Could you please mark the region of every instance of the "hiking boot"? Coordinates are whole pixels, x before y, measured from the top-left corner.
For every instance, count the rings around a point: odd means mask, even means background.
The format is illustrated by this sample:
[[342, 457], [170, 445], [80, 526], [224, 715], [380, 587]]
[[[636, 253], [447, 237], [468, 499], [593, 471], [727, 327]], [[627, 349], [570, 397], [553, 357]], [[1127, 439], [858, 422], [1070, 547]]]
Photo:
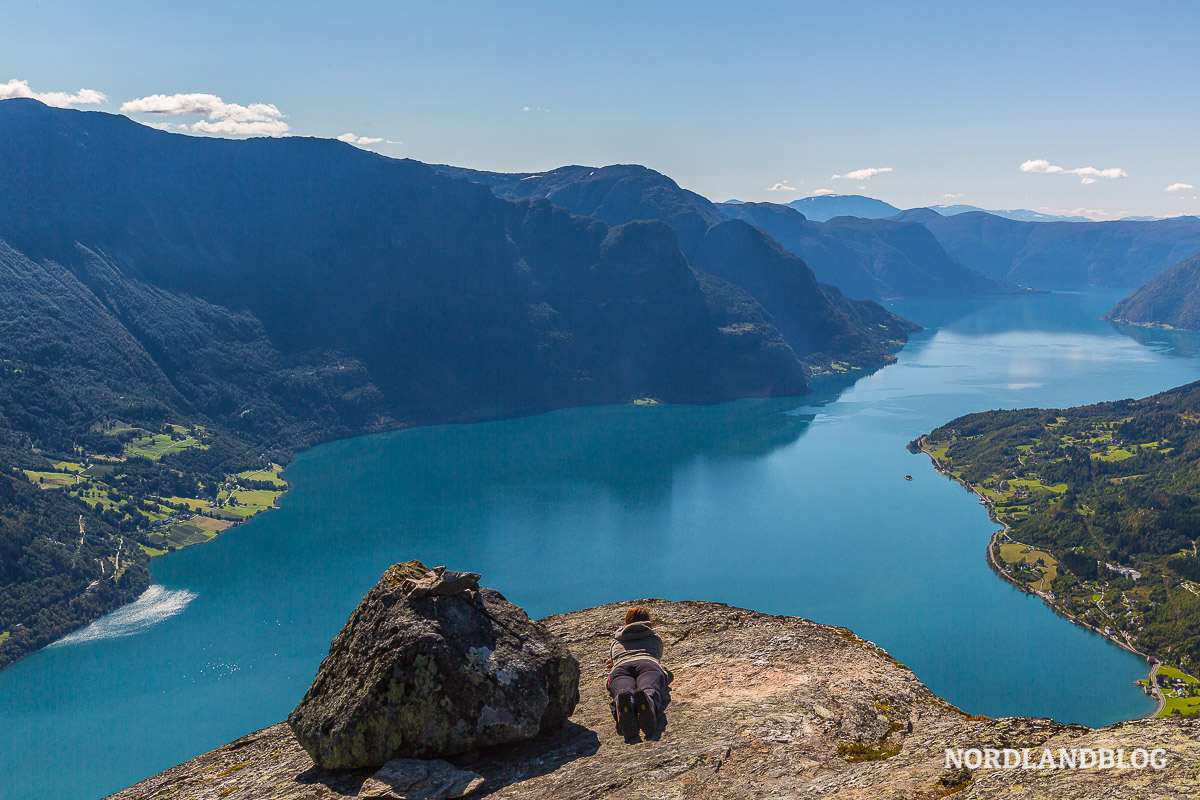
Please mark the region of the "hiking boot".
[[618, 730], [626, 739], [637, 738], [639, 721], [634, 707], [635, 705], [633, 695], [627, 692], [623, 692], [617, 696], [617, 724]]
[[637, 690], [633, 695], [633, 704], [636, 710], [637, 723], [646, 737], [651, 737], [657, 732], [658, 724], [658, 714], [655, 700], [643, 690]]

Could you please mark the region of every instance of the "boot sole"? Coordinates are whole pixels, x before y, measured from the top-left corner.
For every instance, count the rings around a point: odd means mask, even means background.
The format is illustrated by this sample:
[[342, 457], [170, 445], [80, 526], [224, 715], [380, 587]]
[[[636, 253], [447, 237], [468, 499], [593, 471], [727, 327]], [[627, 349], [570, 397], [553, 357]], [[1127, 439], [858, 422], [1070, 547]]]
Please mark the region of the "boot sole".
[[638, 719], [635, 713], [633, 695], [624, 693], [619, 695], [617, 703], [618, 720], [618, 726], [622, 735], [626, 738], [633, 738], [638, 736]]
[[637, 720], [643, 734], [647, 737], [653, 736], [657, 732], [658, 718], [653, 704], [644, 691], [637, 691], [633, 697], [633, 702], [637, 712]]

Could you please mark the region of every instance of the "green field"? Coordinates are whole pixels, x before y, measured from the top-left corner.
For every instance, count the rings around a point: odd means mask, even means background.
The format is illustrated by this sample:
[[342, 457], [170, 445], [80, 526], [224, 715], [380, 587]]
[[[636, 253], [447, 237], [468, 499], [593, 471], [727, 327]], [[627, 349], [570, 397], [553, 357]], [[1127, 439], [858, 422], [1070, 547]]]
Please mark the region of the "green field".
[[[1058, 573], [1058, 561], [1047, 552], [1034, 549], [1026, 545], [1018, 543], [1006, 543], [999, 546], [999, 557], [1003, 562], [1016, 566], [1022, 564], [1029, 564], [1029, 570], [1020, 570], [1015, 573], [1016, 577], [1023, 578], [1035, 589], [1039, 591], [1049, 591], [1053, 581]], [[1043, 562], [1043, 566], [1038, 567], [1036, 563], [1040, 558]], [[1040, 577], [1035, 577], [1033, 573], [1040, 573]]]
[[77, 481], [75, 474], [71, 473], [38, 471], [30, 470], [23, 470], [24, 473], [32, 483], [36, 484], [45, 489], [69, 487], [75, 485]]
[[196, 439], [189, 437], [181, 441], [175, 441], [172, 437], [165, 434], [151, 434], [133, 440], [125, 446], [124, 453], [125, 457], [141, 457], [153, 460], [158, 460], [169, 454], [179, 452], [191, 447], [204, 447]]
[[[209, 541], [217, 534], [186, 522], [173, 524], [164, 531], [157, 531], [148, 535], [147, 538], [150, 542], [150, 550], [157, 549], [164, 553], [170, 546], [180, 548]], [[159, 545], [158, 549], [154, 545]]]
[[134, 434], [133, 438], [124, 444], [123, 457], [139, 457], [157, 461], [168, 454], [179, 452], [190, 447], [207, 447], [190, 434], [189, 428], [173, 424], [169, 426], [172, 433], [155, 433], [142, 428], [119, 424], [105, 431], [106, 435], [124, 438], [130, 434]]
[[227, 505], [220, 510], [224, 518], [237, 519], [246, 519], [267, 510], [268, 507], [260, 505]]
[[5, 632], [0, 633], [0, 645], [2, 645], [7, 638], [9, 638], [10, 634], [8, 631], [3, 631]]
[[281, 478], [283, 469], [280, 465], [272, 463], [268, 468], [237, 473], [237, 479], [244, 481], [266, 482], [270, 483], [282, 489], [287, 487], [287, 482]]
[[200, 499], [170, 496], [168, 497], [157, 498], [163, 503], [167, 505], [184, 505], [190, 510], [199, 513], [205, 511], [209, 506], [209, 501]]
[[1164, 665], [1159, 668], [1158, 673], [1174, 679], [1179, 679], [1190, 685], [1195, 685], [1200, 684], [1200, 680], [1192, 676], [1187, 674], [1176, 668]]
[[1200, 712], [1200, 697], [1189, 697], [1183, 698], [1167, 697], [1166, 702], [1162, 711], [1157, 716], [1161, 718], [1176, 716], [1189, 717], [1197, 716]]
[[271, 507], [282, 493], [278, 491], [258, 490], [238, 490], [234, 493], [233, 497], [239, 504], [252, 506]]

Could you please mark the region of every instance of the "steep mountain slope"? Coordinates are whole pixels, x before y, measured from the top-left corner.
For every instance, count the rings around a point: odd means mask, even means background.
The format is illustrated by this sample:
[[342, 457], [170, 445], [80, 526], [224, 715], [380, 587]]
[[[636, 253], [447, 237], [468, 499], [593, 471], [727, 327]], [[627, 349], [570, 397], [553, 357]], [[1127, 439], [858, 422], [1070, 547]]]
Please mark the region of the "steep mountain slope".
[[766, 309], [797, 355], [811, 367], [820, 370], [879, 366], [893, 359], [888, 352], [904, 342], [909, 332], [917, 328], [879, 307], [847, 299], [836, 288], [820, 285], [807, 265], [783, 249], [760, 229], [740, 223], [731, 224], [718, 207], [699, 195], [683, 189], [667, 176], [637, 165], [619, 165], [601, 168], [570, 166], [539, 174], [498, 174], [451, 167], [437, 167], [445, 173], [486, 184], [499, 196], [509, 198], [540, 197], [577, 214], [593, 216], [615, 225], [638, 219], [660, 219], [680, 231], [680, 245], [694, 266], [744, 290]]
[[839, 217], [823, 223], [810, 221], [789, 206], [766, 203], [719, 205], [720, 210], [732, 218], [744, 220], [760, 228], [811, 267], [819, 280], [836, 285], [850, 297], [865, 299], [907, 296], [951, 296], [1017, 292], [1023, 289], [975, 272], [947, 253], [929, 231], [918, 223], [848, 217]]
[[1105, 315], [1105, 319], [1138, 324], [1169, 327], [1190, 330], [1200, 330], [1200, 253], [1165, 271], [1149, 283], [1135, 291], [1119, 303]]
[[66, 498], [61, 492], [39, 489], [6, 465], [0, 475], [0, 667], [78, 627], [82, 620], [92, 619], [137, 598], [149, 582], [145, 558], [135, 546], [123, 547], [123, 538], [111, 523]]
[[[380, 408], [402, 420], [479, 416], [568, 403], [611, 401], [647, 392], [686, 401], [802, 388], [795, 375], [765, 372], [758, 386], [732, 385], [721, 375], [722, 336], [707, 316], [705, 297], [666, 225], [645, 223], [616, 228], [568, 215], [547, 204], [503, 202], [472, 183], [450, 180], [415, 162], [390, 160], [331, 141], [299, 139], [228, 141], [166, 135], [110, 115], [54, 111], [35, 104], [4, 103], [0, 157], [9, 167], [0, 179], [0, 238], [36, 263], [54, 262], [69, 270], [143, 344], [174, 385], [189, 381], [196, 349], [224, 325], [228, 336], [262, 346], [262, 336], [285, 358], [335, 362], [348, 357], [360, 360], [381, 393]], [[199, 299], [190, 318], [160, 311], [166, 298]], [[214, 353], [200, 371], [223, 372], [235, 366]], [[243, 318], [219, 320], [209, 304]]]
[[611, 226], [635, 220], [657, 219], [669, 224], [679, 234], [680, 248], [686, 255], [692, 252], [711, 225], [725, 218], [707, 198], [682, 188], [667, 176], [639, 165], [613, 165], [605, 167], [566, 166], [540, 174], [515, 174], [484, 172], [446, 166], [435, 166], [437, 170], [449, 175], [485, 184], [498, 196], [508, 199], [544, 199], [575, 214], [601, 220]]
[[807, 219], [818, 222], [822, 222], [840, 216], [849, 216], [872, 219], [887, 218], [897, 213], [901, 210], [883, 201], [859, 195], [845, 195], [829, 194], [799, 199], [786, 204], [804, 214]]
[[[334, 141], [296, 138], [235, 141], [166, 134], [110, 114], [51, 109], [29, 99], [0, 103], [0, 469], [25, 486], [1, 501], [0, 550], [11, 565], [0, 583], [0, 666], [144, 590], [147, 557], [176, 545], [161, 529], [178, 509], [226, 502], [233, 476], [288, 458], [293, 450], [328, 439], [416, 423], [482, 419], [570, 405], [617, 402], [648, 396], [679, 402], [709, 402], [749, 396], [791, 396], [806, 392], [805, 369], [761, 306], [737, 287], [691, 269], [673, 229], [660, 221], [610, 226], [537, 201], [508, 202], [478, 184], [449, 178], [417, 162], [392, 160]], [[212, 535], [196, 528], [186, 544]], [[161, 440], [156, 451], [132, 444]], [[59, 510], [39, 512], [39, 498]]]
[[913, 209], [894, 216], [897, 220], [921, 222], [936, 236], [946, 250], [964, 263], [986, 275], [1040, 287], [1073, 285], [1134, 286], [1145, 284], [1172, 265], [1200, 251], [1200, 218], [1190, 217], [1151, 221], [1079, 222], [1032, 222], [1009, 220], [979, 211], [946, 217], [928, 209]]

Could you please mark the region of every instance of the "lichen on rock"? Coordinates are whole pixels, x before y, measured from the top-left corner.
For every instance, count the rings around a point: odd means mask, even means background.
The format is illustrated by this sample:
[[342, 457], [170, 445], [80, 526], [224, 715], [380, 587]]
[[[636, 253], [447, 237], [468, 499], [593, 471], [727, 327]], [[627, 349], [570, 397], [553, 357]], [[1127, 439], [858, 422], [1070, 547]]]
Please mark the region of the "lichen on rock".
[[479, 575], [426, 569], [419, 561], [392, 566], [358, 606], [334, 641], [308, 692], [287, 720], [297, 739], [318, 765], [328, 768], [376, 767], [395, 758], [440, 758], [488, 746], [527, 739], [564, 723], [578, 700], [578, 664], [560, 640], [493, 589], [478, 587]]

